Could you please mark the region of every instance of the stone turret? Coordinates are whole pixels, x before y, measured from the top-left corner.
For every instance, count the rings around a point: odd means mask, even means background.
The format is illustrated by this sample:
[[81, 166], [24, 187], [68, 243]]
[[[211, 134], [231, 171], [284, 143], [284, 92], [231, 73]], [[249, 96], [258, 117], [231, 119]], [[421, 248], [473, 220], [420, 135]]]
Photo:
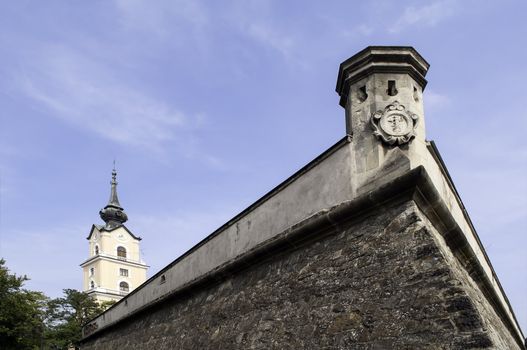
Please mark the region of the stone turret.
[[425, 126], [422, 94], [427, 82], [425, 78], [429, 65], [413, 47], [370, 46], [340, 64], [336, 90], [340, 97], [340, 105], [345, 108], [347, 134], [352, 136], [353, 169], [356, 181], [355, 193], [371, 188], [368, 184], [377, 178], [384, 177], [387, 170], [394, 175], [394, 166], [402, 171], [422, 165], [423, 154], [427, 154], [425, 138]]

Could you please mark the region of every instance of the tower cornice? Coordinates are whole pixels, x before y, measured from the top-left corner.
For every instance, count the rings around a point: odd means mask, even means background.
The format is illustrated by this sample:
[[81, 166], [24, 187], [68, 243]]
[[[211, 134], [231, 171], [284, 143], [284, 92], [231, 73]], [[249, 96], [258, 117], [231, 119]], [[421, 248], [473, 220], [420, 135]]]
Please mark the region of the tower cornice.
[[91, 257], [86, 260], [78, 266], [82, 267], [86, 266], [96, 261], [103, 260], [117, 262], [122, 265], [132, 266], [146, 269], [150, 266], [145, 263], [145, 262], [141, 260], [123, 259], [117, 256], [104, 253], [99, 254]]
[[337, 81], [336, 90], [340, 97], [340, 106], [345, 107], [347, 97], [349, 93], [350, 85], [372, 74], [379, 73], [391, 73], [408, 74], [424, 89], [427, 83], [425, 77], [430, 65], [413, 47], [405, 46], [369, 46], [346, 60], [340, 64]]
[[99, 227], [96, 225], [92, 225], [92, 227], [89, 234], [85, 239], [90, 240], [93, 233], [96, 228], [99, 232], [111, 232], [119, 228], [123, 228], [133, 239], [140, 241], [143, 239], [139, 236], [134, 235], [124, 224], [119, 225], [121, 226], [117, 226], [110, 228], [105, 227], [107, 226]]

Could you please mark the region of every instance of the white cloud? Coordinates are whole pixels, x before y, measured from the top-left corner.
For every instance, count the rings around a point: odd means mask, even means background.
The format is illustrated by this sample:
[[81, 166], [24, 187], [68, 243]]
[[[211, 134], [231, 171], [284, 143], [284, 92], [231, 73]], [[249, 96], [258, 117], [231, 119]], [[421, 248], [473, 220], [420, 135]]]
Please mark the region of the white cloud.
[[5, 141], [7, 140], [0, 139], [0, 209], [3, 205], [3, 200], [9, 195], [15, 195], [14, 187], [14, 182], [16, 171], [15, 167], [12, 164], [13, 159], [19, 159], [24, 157], [24, 154], [16, 147]]
[[368, 36], [372, 34], [374, 30], [374, 29], [372, 26], [364, 24], [360, 24], [362, 25], [358, 25], [355, 29], [355, 32], [363, 36]]
[[254, 39], [280, 52], [283, 56], [287, 58], [291, 58], [292, 54], [292, 50], [294, 46], [294, 41], [291, 36], [287, 36], [273, 28], [269, 25], [262, 22], [257, 23], [253, 23], [249, 24], [247, 33]]
[[[44, 226], [36, 228], [0, 229], [0, 258], [5, 258], [7, 267], [13, 272], [19, 275], [26, 275], [31, 279], [26, 284], [26, 288], [43, 292], [50, 297], [57, 297], [61, 295], [63, 289], [67, 288], [82, 289], [82, 270], [78, 265], [88, 258], [88, 243], [86, 239], [92, 224], [84, 223]], [[132, 220], [126, 225], [133, 233], [142, 237], [141, 248], [142, 257], [150, 267], [148, 275], [152, 275], [184, 253], [235, 215], [239, 209], [225, 204], [222, 208], [210, 208], [206, 210], [134, 215]]]
[[[34, 290], [42, 291], [50, 297], [58, 297], [65, 288], [82, 289], [82, 270], [78, 265], [88, 258], [88, 242], [86, 238], [91, 227], [89, 223], [81, 224], [68, 224], [49, 226], [37, 228], [4, 229], [0, 230], [0, 258], [5, 258], [8, 268], [19, 275], [26, 275], [30, 278], [25, 287]], [[237, 213], [237, 208], [226, 206], [219, 209], [212, 209], [194, 212], [190, 211], [169, 213], [143, 214], [134, 216], [127, 227], [135, 234], [142, 237], [141, 247], [143, 258], [150, 266], [149, 275], [152, 275], [184, 253], [227, 221]]]
[[203, 211], [191, 212], [158, 213], [153, 215], [143, 214], [134, 217], [129, 227], [133, 232], [141, 236], [143, 239], [142, 243], [143, 257], [147, 263], [151, 266], [149, 273], [151, 275], [155, 273], [177, 258], [188, 250], [234, 216], [238, 212], [232, 207], [227, 206], [220, 209], [211, 209]]
[[[51, 297], [57, 297], [61, 295], [62, 289], [68, 288], [81, 289], [82, 273], [79, 264], [87, 257], [88, 249], [85, 238], [88, 233], [90, 226], [84, 227], [80, 225], [63, 225], [61, 226], [42, 227], [38, 229], [20, 229], [14, 230], [2, 229], [0, 237], [0, 257], [5, 258], [7, 267], [18, 275], [26, 275], [31, 279], [26, 284], [26, 288], [41, 291]], [[81, 254], [86, 251], [86, 255]]]
[[[365, 37], [369, 36], [373, 34], [375, 30], [372, 26], [365, 24], [361, 24], [351, 29], [343, 29], [337, 30], [339, 29], [334, 28], [340, 35], [341, 36], [348, 39], [355, 39], [361, 37]], [[327, 23], [331, 24], [332, 22], [328, 19]]]
[[126, 30], [147, 33], [148, 37], [170, 42], [170, 46], [180, 45], [186, 50], [198, 50], [204, 55], [209, 56], [213, 54], [215, 32], [220, 28], [225, 31], [233, 30], [239, 34], [278, 53], [289, 62], [302, 65], [302, 60], [296, 54], [297, 48], [297, 39], [293, 33], [284, 29], [289, 27], [271, 19], [276, 17], [272, 4], [266, 1], [237, 1], [227, 2], [215, 10], [208, 4], [194, 0], [164, 0], [156, 2], [156, 6], [152, 6], [151, 2], [140, 0], [115, 0], [122, 27]]
[[424, 98], [423, 96], [424, 102], [426, 107], [432, 109], [437, 109], [443, 107], [448, 106], [451, 104], [451, 100], [449, 96], [441, 94], [435, 91], [430, 89], [426, 89], [424, 92]]
[[154, 6], [151, 1], [139, 0], [116, 0], [115, 4], [121, 16], [120, 19], [121, 23], [126, 29], [144, 31], [154, 34], [163, 39], [174, 38], [173, 33], [181, 37], [181, 31], [188, 23], [194, 29], [199, 29], [208, 24], [209, 18], [205, 7], [201, 6], [200, 1], [188, 0], [166, 0], [156, 1]]
[[458, 4], [456, 0], [440, 0], [442, 1], [437, 1], [430, 4], [419, 7], [410, 6], [406, 8], [403, 13], [395, 22], [393, 26], [388, 29], [392, 33], [397, 33], [411, 26], [417, 25], [433, 27], [441, 21], [454, 15], [458, 10]]
[[68, 48], [53, 46], [36, 53], [39, 59], [25, 64], [23, 73], [15, 77], [17, 86], [30, 98], [48, 108], [52, 115], [80, 128], [94, 133], [102, 137], [121, 144], [139, 146], [154, 151], [161, 151], [163, 142], [174, 139], [178, 131], [188, 126], [191, 122], [190, 118], [167, 103], [136, 89], [121, 81], [113, 74], [110, 66], [97, 61]]
[[233, 30], [236, 34], [277, 53], [288, 62], [306, 69], [305, 58], [298, 54], [299, 44], [302, 40], [298, 35], [298, 31], [299, 27], [294, 26], [292, 27], [288, 21], [283, 21], [276, 9], [275, 3], [264, 0], [247, 1], [230, 1], [215, 15], [219, 21], [215, 24], [226, 25], [225, 30]]

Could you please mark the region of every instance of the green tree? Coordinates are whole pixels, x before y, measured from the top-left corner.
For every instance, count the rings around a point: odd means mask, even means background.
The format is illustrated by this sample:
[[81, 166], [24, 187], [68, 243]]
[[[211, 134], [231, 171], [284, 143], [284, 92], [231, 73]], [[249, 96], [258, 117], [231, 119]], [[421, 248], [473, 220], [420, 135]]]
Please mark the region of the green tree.
[[5, 350], [67, 349], [78, 342], [81, 338], [82, 325], [109, 307], [114, 302], [108, 302], [100, 304], [87, 294], [73, 289], [64, 289], [64, 297], [53, 299], [47, 298], [43, 293], [27, 290], [23, 288], [24, 283], [29, 279], [25, 276], [18, 276], [9, 272], [4, 259], [0, 259], [0, 349]]
[[14, 274], [10, 274], [9, 270], [5, 265], [5, 260], [0, 258], [0, 348], [4, 350], [17, 349], [38, 349], [42, 344], [43, 322], [44, 309], [46, 298], [42, 293], [27, 290], [23, 288], [24, 283], [29, 279], [25, 276], [17, 276]]
[[96, 316], [107, 308], [111, 304], [100, 304], [87, 294], [73, 289], [64, 289], [64, 297], [53, 299], [48, 302], [46, 321], [46, 345], [52, 349], [67, 349], [70, 345], [75, 344], [81, 339], [82, 333], [82, 326], [88, 321]]

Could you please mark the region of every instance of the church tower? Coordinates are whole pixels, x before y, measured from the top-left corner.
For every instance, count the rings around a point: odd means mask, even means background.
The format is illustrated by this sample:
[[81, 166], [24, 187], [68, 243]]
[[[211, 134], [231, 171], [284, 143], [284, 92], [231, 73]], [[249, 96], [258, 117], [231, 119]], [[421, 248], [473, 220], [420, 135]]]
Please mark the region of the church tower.
[[117, 191], [116, 170], [112, 169], [111, 192], [109, 202], [99, 213], [106, 225], [93, 225], [87, 238], [89, 242], [89, 258], [80, 265], [83, 269], [83, 290], [98, 301], [118, 301], [145, 281], [148, 267], [140, 256], [140, 244], [141, 238], [133, 234], [123, 223], [129, 219], [118, 201]]

